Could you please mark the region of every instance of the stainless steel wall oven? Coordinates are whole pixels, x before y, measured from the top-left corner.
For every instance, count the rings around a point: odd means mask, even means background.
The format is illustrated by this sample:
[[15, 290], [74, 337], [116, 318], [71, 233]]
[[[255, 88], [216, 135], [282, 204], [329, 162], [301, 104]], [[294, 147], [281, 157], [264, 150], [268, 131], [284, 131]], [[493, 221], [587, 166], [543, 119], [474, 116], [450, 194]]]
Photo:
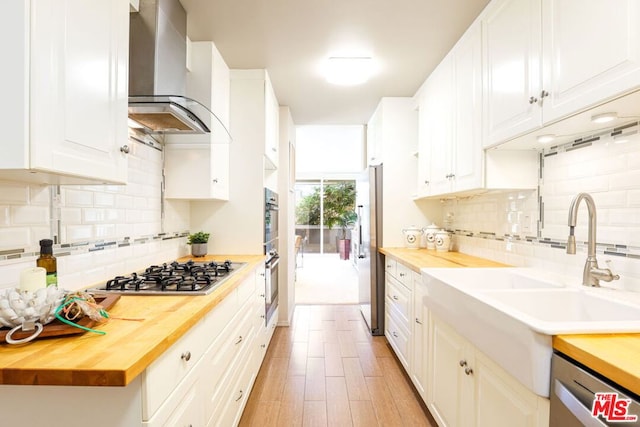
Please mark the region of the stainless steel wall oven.
[[266, 314], [265, 318], [267, 325], [278, 305], [278, 276], [279, 256], [277, 251], [278, 241], [278, 194], [271, 190], [265, 187], [264, 234], [264, 252], [266, 256], [265, 267], [265, 291], [266, 302], [265, 306]]

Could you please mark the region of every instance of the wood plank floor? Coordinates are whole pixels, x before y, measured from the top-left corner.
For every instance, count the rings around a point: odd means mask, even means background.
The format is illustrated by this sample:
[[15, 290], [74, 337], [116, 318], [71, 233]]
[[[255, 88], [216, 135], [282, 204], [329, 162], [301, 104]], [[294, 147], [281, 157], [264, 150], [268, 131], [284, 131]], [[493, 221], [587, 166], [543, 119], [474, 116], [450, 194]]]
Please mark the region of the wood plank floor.
[[298, 305], [295, 310], [291, 327], [277, 327], [241, 420], [240, 426], [417, 426], [436, 426], [384, 337], [372, 337], [356, 305]]

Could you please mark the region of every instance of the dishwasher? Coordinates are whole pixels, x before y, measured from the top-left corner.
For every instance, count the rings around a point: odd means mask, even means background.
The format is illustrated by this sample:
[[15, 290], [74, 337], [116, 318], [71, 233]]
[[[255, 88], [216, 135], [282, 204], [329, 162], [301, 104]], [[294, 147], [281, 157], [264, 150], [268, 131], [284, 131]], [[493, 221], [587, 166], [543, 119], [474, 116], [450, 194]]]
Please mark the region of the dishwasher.
[[552, 359], [550, 394], [550, 420], [549, 427], [577, 427], [584, 426], [591, 427], [614, 426], [640, 426], [640, 397], [618, 386], [611, 381], [583, 366], [563, 354], [554, 352]]

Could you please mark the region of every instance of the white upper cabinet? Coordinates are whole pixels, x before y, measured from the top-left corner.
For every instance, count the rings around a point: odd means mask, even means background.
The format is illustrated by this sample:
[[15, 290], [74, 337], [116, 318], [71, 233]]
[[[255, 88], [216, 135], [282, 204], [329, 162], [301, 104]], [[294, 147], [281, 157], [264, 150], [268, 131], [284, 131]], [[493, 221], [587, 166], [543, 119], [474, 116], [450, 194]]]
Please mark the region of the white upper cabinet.
[[541, 125], [542, 111], [534, 100], [540, 97], [541, 89], [541, 19], [540, 0], [494, 0], [487, 8], [482, 19], [484, 54], [484, 100], [485, 146], [489, 146], [507, 139], [512, 136], [532, 130]]
[[550, 94], [543, 101], [544, 122], [549, 122], [636, 89], [640, 87], [640, 3], [636, 0], [542, 0], [543, 47], [543, 89]]
[[484, 35], [485, 146], [493, 146], [636, 90], [640, 87], [640, 32], [637, 23], [640, 19], [640, 4], [634, 0], [592, 0], [587, 2], [580, 0], [494, 0], [483, 13], [482, 20]]
[[90, 2], [78, 0], [34, 0], [30, 1], [13, 1], [3, 5], [3, 12], [0, 18], [0, 44], [4, 59], [2, 93], [8, 101], [0, 110], [3, 120], [3, 155], [0, 159], [0, 179], [13, 179], [46, 183], [126, 183], [127, 175], [128, 28], [129, 2], [125, 0], [98, 0]]
[[[200, 102], [213, 112], [220, 122], [207, 123], [212, 133], [191, 135], [167, 135], [165, 147], [165, 197], [171, 199], [208, 200], [229, 200], [229, 141], [228, 137], [230, 98], [230, 70], [212, 41], [202, 41], [190, 43], [190, 65], [187, 77], [187, 96]], [[213, 122], [217, 119], [209, 117]]]
[[265, 155], [268, 163], [270, 163], [267, 168], [277, 169], [279, 162], [279, 152], [278, 148], [279, 142], [279, 105], [272, 85], [268, 75], [265, 81], [264, 95], [265, 99]]

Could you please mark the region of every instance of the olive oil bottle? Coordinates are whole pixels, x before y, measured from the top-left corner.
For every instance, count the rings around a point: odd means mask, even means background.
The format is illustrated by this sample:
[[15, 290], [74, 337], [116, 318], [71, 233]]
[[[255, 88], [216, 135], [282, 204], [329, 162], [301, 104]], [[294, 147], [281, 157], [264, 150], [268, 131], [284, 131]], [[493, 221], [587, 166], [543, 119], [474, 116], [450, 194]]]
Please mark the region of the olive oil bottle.
[[40, 267], [45, 268], [46, 272], [46, 280], [47, 286], [57, 286], [57, 261], [53, 254], [52, 245], [53, 247], [53, 241], [50, 239], [44, 239], [40, 241], [40, 255], [36, 262], [37, 266]]

